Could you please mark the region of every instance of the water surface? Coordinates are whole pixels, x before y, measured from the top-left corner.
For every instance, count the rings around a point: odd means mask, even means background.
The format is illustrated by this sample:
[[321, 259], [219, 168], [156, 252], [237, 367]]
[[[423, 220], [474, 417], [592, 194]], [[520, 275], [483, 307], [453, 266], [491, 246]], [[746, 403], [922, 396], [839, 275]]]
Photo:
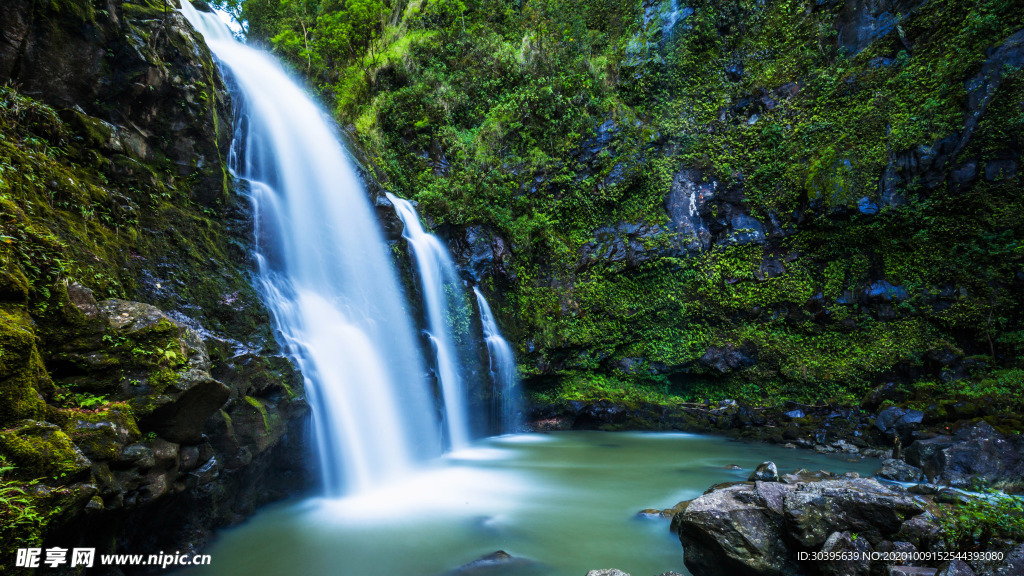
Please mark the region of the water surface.
[[782, 474], [800, 468], [871, 474], [879, 464], [874, 458], [852, 463], [840, 457], [818, 455], [807, 451], [686, 434], [562, 432], [495, 437], [441, 458], [433, 466], [389, 487], [343, 499], [312, 499], [270, 507], [240, 527], [223, 531], [210, 550], [212, 565], [179, 573], [183, 576], [339, 575], [344, 576], [436, 576], [499, 549], [525, 560], [513, 565], [479, 574], [529, 576], [584, 576], [589, 569], [615, 567], [637, 576], [652, 576], [671, 570], [686, 574], [679, 542], [669, 531], [667, 520], [637, 519], [635, 513], [644, 508], [666, 508], [701, 494], [712, 484], [746, 479], [756, 465], [765, 460], [775, 460]]

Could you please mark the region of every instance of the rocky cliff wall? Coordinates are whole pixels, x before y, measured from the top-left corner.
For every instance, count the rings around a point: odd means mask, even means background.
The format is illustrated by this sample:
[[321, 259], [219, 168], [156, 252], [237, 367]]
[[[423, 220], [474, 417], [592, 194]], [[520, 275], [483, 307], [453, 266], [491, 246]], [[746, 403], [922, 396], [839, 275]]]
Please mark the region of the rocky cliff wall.
[[31, 545], [86, 546], [137, 553], [198, 546], [213, 526], [236, 521], [259, 504], [309, 485], [301, 440], [306, 411], [302, 381], [277, 348], [266, 312], [250, 283], [251, 220], [247, 203], [225, 168], [232, 118], [229, 97], [206, 46], [171, 4], [155, 0], [38, 2], [15, 0], [0, 7], [0, 354], [0, 523], [0, 569], [12, 571], [13, 549]]

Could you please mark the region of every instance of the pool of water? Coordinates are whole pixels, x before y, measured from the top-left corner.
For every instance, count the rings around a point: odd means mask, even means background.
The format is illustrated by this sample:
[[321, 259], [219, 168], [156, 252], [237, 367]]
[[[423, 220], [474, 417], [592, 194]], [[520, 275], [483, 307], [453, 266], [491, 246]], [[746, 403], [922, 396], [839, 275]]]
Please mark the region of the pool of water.
[[782, 473], [804, 468], [870, 474], [879, 466], [875, 459], [852, 462], [840, 457], [698, 435], [651, 433], [563, 432], [490, 438], [445, 457], [402, 482], [345, 500], [309, 499], [268, 507], [243, 525], [222, 531], [210, 549], [212, 565], [178, 572], [178, 576], [438, 576], [486, 554], [502, 549], [521, 561], [480, 573], [497, 576], [584, 576], [589, 569], [615, 567], [637, 576], [653, 576], [672, 569], [687, 575], [678, 539], [668, 531], [668, 521], [636, 518], [637, 511], [647, 508], [666, 508], [701, 494], [714, 483], [746, 479], [760, 461], [774, 460]]

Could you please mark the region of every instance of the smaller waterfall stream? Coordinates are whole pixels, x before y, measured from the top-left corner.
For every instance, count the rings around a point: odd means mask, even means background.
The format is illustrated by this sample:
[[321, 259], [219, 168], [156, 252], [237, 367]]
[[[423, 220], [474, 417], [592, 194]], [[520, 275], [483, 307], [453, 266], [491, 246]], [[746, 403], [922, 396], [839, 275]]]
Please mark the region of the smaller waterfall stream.
[[458, 352], [452, 334], [451, 320], [456, 311], [451, 310], [450, 302], [454, 300], [457, 304], [464, 298], [459, 278], [447, 249], [437, 238], [424, 230], [415, 209], [411, 203], [388, 193], [387, 197], [394, 205], [396, 213], [404, 225], [403, 236], [411, 247], [415, 258], [423, 300], [426, 310], [428, 333], [435, 355], [437, 376], [443, 393], [445, 426], [452, 450], [469, 445], [470, 433], [468, 413], [468, 397], [460, 375], [461, 366]]
[[521, 400], [517, 367], [511, 346], [501, 335], [489, 305], [478, 287], [473, 287], [478, 304], [483, 332], [490, 360], [490, 372], [494, 386], [494, 406], [500, 432], [507, 434], [518, 432], [520, 425], [519, 419], [521, 408]]

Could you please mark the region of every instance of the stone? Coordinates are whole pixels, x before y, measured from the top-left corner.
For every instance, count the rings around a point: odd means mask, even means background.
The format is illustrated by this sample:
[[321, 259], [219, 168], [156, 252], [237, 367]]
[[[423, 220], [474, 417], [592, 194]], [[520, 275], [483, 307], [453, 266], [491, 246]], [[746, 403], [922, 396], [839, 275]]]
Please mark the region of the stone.
[[897, 566], [888, 566], [888, 576], [935, 576], [937, 572], [935, 568], [911, 566]]
[[877, 544], [897, 533], [905, 519], [920, 514], [924, 511], [923, 506], [903, 490], [884, 485], [873, 479], [842, 479], [801, 484], [786, 496], [784, 504], [786, 525], [790, 536], [802, 547], [809, 548], [821, 546], [833, 532], [855, 532], [872, 544]]
[[916, 441], [906, 449], [907, 462], [921, 468], [930, 482], [944, 484], [959, 488], [970, 488], [974, 482], [979, 481], [1012, 491], [1024, 489], [1024, 436], [1005, 437], [986, 422], [981, 421], [958, 429], [953, 436], [940, 436]]
[[858, 211], [863, 214], [868, 215], [873, 215], [878, 213], [879, 209], [878, 205], [874, 202], [868, 197], [863, 197], [857, 202]]
[[766, 461], [757, 466], [755, 470], [748, 479], [748, 481], [779, 482], [779, 476], [776, 464], [770, 461]]
[[902, 460], [889, 458], [882, 461], [882, 467], [876, 472], [876, 476], [884, 479], [902, 482], [917, 482], [923, 479], [923, 474], [921, 469], [911, 465]]
[[88, 321], [99, 321], [105, 318], [91, 290], [77, 283], [70, 283], [67, 288], [67, 292], [69, 301], [83, 316]]
[[1024, 544], [1018, 544], [1006, 554], [1003, 562], [994, 568], [991, 572], [992, 576], [1020, 576], [1024, 575]]
[[1002, 160], [993, 160], [986, 163], [985, 170], [985, 179], [989, 181], [995, 181], [1012, 178], [1017, 174], [1018, 169], [1017, 162], [1012, 159], [1006, 159]]
[[755, 274], [755, 276], [758, 280], [763, 281], [783, 275], [786, 271], [785, 267], [782, 262], [775, 258], [767, 258], [763, 260]]
[[975, 571], [966, 563], [960, 560], [953, 560], [939, 566], [938, 571], [936, 576], [975, 576]]
[[630, 576], [630, 574], [617, 569], [611, 568], [613, 569], [604, 569], [594, 570], [588, 571], [587, 576]]
[[701, 366], [719, 373], [720, 374], [725, 374], [754, 365], [755, 361], [748, 353], [741, 349], [737, 349], [731, 345], [721, 347], [717, 346], [710, 346], [698, 361]]
[[865, 555], [873, 550], [870, 544], [862, 538], [857, 537], [848, 532], [835, 532], [829, 536], [822, 547], [820, 552], [837, 554], [850, 553], [852, 560], [826, 560], [816, 564], [821, 574], [827, 576], [868, 576], [870, 572], [870, 559]]
[[923, 411], [905, 409], [894, 406], [891, 406], [880, 411], [876, 417], [874, 425], [880, 431], [886, 434], [899, 436], [901, 439], [909, 441], [911, 433], [919, 427], [923, 421], [924, 415]]
[[748, 214], [738, 213], [733, 216], [730, 223], [733, 230], [732, 240], [737, 244], [758, 243], [763, 242], [766, 238], [764, 226], [760, 221]]
[[484, 576], [499, 573], [503, 574], [508, 573], [526, 572], [533, 573], [537, 568], [537, 563], [528, 559], [516, 557], [502, 550], [498, 550], [480, 557], [459, 567], [444, 573], [443, 576]]
[[715, 198], [716, 181], [703, 182], [700, 174], [693, 170], [681, 170], [674, 175], [670, 190], [665, 199], [665, 206], [669, 219], [669, 231], [675, 233], [675, 249], [681, 254], [695, 254], [710, 248], [712, 241], [712, 234], [702, 215], [703, 208]]
[[738, 484], [710, 492], [692, 501], [679, 521], [679, 539], [682, 544], [686, 566], [691, 572], [705, 576], [727, 576], [735, 574], [774, 574], [794, 572], [795, 566], [783, 537], [783, 503], [787, 494], [797, 487], [778, 483], [755, 482]]
[[904, 522], [896, 536], [898, 538], [909, 542], [919, 549], [929, 549], [933, 543], [938, 542], [941, 538], [941, 532], [933, 516], [929, 513], [917, 515]]

